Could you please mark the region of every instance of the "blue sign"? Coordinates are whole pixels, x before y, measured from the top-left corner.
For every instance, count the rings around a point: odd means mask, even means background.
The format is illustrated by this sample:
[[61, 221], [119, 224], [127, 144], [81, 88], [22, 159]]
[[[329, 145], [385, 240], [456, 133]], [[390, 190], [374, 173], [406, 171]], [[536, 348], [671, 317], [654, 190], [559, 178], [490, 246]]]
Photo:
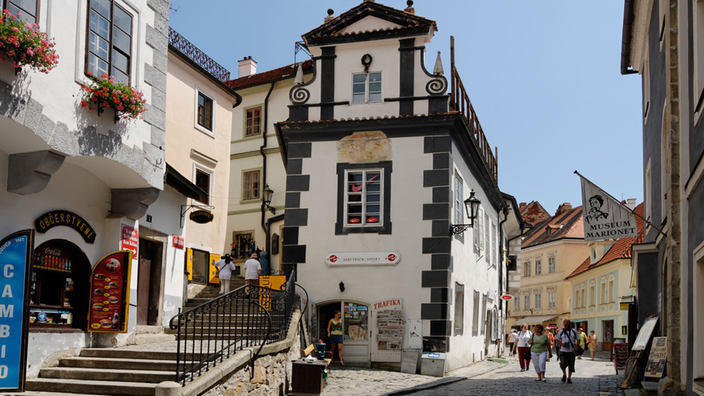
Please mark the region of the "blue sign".
[[429, 353], [428, 356], [430, 358], [440, 358], [440, 354], [438, 353]]
[[24, 379], [26, 355], [26, 306], [26, 290], [28, 282], [28, 273], [30, 252], [33, 247], [33, 232], [22, 232], [11, 235], [0, 242], [0, 389], [19, 390], [24, 389]]

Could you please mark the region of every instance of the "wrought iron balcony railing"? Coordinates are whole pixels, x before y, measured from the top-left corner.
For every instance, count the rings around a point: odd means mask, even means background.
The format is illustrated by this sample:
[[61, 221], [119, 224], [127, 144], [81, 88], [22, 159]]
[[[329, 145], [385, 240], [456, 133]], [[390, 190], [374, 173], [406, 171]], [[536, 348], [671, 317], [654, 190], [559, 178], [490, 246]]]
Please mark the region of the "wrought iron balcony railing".
[[226, 68], [219, 64], [181, 35], [170, 27], [169, 30], [169, 44], [175, 48], [209, 73], [214, 77], [224, 83], [225, 82], [230, 80], [230, 73]]

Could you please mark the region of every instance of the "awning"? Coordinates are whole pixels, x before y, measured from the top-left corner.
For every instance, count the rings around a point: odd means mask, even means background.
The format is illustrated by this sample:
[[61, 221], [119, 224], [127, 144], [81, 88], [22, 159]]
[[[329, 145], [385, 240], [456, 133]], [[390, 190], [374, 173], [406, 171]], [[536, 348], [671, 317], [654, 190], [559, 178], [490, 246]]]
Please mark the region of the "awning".
[[204, 191], [182, 175], [167, 163], [166, 166], [165, 179], [166, 183], [174, 188], [185, 196], [203, 202], [208, 200], [208, 193]]
[[514, 325], [531, 324], [541, 324], [544, 322], [548, 321], [557, 317], [557, 315], [549, 315], [547, 316], [532, 316], [523, 318], [515, 322]]

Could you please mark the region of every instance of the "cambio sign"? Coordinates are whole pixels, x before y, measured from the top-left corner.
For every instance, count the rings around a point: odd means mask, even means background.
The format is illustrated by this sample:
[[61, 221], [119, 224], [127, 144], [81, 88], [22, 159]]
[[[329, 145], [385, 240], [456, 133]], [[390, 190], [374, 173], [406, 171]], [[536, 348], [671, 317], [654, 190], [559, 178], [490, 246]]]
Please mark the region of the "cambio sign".
[[0, 390], [24, 390], [24, 376], [26, 360], [27, 330], [27, 293], [29, 260], [33, 246], [33, 231], [23, 231], [9, 236], [0, 242]]

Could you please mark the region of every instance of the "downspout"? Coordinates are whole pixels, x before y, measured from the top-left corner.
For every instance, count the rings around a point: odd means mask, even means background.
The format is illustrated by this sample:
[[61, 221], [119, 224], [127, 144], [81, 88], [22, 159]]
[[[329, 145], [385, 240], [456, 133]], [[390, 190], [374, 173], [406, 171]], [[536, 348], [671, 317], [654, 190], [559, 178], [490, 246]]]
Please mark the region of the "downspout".
[[[275, 83], [271, 83], [271, 85], [264, 102], [264, 115], [262, 135], [263, 137], [263, 144], [258, 148], [263, 159], [262, 172], [262, 178], [260, 186], [263, 187], [267, 185], [267, 159], [265, 151], [264, 151], [267, 146], [268, 116], [268, 102], [271, 94], [274, 88]], [[262, 198], [261, 209], [261, 226], [265, 233], [266, 238], [265, 245], [265, 251], [270, 252], [270, 242], [269, 227], [266, 221], [266, 213], [267, 209]]]
[[[499, 311], [502, 312], [503, 306], [501, 297], [503, 289], [502, 288], [502, 280], [503, 268], [505, 265], [505, 261], [501, 254], [503, 239], [503, 225], [507, 220], [509, 211], [504, 202], [504, 207], [502, 211], [504, 215], [504, 220], [500, 221], [499, 228], [499, 250], [498, 254], [497, 254], [501, 261], [499, 263], [499, 288], [498, 286], [499, 293], [498, 297], [501, 301], [499, 305]], [[506, 285], [505, 290], [508, 290], [508, 274], [506, 274]], [[508, 257], [508, 244], [506, 247], [506, 253]]]

